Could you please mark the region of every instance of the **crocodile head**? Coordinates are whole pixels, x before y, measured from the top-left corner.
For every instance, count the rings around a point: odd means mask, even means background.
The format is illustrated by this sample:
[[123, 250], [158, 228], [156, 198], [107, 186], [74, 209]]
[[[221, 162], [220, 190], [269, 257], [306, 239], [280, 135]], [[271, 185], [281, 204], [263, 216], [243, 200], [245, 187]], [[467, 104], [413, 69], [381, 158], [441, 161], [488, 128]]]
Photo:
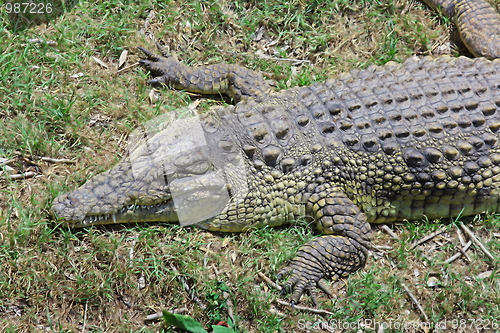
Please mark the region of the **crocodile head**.
[[142, 131], [139, 136], [146, 139], [139, 140], [126, 158], [111, 169], [94, 177], [75, 191], [58, 196], [53, 203], [52, 211], [59, 220], [73, 227], [80, 227], [96, 224], [108, 224], [134, 222], [179, 222], [183, 225], [206, 221], [219, 214], [230, 205], [234, 188], [245, 189], [235, 179], [246, 181], [244, 174], [244, 161], [236, 151], [238, 149], [225, 134], [217, 129], [213, 131], [217, 135], [207, 135], [207, 121], [195, 117], [176, 121], [152, 135]]

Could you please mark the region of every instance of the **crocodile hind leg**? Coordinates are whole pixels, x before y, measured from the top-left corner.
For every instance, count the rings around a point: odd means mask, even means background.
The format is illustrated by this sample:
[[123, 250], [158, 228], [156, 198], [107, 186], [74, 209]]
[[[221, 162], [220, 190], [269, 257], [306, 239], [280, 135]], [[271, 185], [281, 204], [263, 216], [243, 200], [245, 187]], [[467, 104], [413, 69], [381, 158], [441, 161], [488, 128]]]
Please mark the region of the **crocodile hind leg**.
[[310, 241], [300, 248], [292, 262], [278, 273], [278, 277], [289, 276], [285, 284], [285, 290], [292, 291], [292, 304], [296, 303], [304, 292], [307, 290], [316, 304], [315, 288], [318, 287], [328, 292], [322, 280], [327, 279], [337, 280], [345, 277], [362, 267], [365, 263], [370, 245], [370, 226], [365, 216], [353, 202], [341, 191], [337, 189], [326, 191], [320, 189], [309, 198], [306, 209], [315, 219], [319, 230], [323, 233], [327, 234]]
[[194, 67], [187, 66], [176, 60], [172, 57], [157, 43], [158, 48], [161, 56], [141, 47], [137, 47], [146, 57], [146, 59], [142, 59], [138, 62], [154, 76], [148, 83], [154, 85], [159, 85], [163, 84], [179, 90], [185, 90], [196, 93], [205, 94], [226, 94], [236, 102], [238, 102], [243, 98], [252, 97], [258, 99], [266, 97], [273, 92], [261, 73], [240, 66], [229, 64], [222, 64]]

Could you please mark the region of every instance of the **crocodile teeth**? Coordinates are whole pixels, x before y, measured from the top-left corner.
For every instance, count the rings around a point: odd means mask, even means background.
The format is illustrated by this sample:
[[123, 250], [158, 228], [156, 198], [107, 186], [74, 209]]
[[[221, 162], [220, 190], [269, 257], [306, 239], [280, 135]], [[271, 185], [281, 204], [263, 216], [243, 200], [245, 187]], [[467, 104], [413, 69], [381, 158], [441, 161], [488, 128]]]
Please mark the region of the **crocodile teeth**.
[[113, 222], [116, 223], [116, 214], [112, 214]]

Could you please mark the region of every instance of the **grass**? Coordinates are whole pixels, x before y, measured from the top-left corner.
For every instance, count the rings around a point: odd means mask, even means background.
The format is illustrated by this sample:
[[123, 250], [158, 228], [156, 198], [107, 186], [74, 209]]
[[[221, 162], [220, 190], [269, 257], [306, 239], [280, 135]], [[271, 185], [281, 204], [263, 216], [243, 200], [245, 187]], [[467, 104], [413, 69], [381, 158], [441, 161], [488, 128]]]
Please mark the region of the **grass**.
[[[321, 307], [333, 312], [333, 316], [321, 317], [277, 305], [274, 301], [280, 295], [255, 277], [258, 270], [271, 277], [290, 259], [301, 244], [315, 236], [314, 229], [300, 220], [290, 228], [265, 229], [234, 235], [215, 234], [191, 228], [159, 225], [135, 225], [71, 230], [55, 223], [49, 212], [50, 204], [58, 194], [74, 189], [91, 177], [116, 163], [126, 151], [126, 137], [138, 124], [188, 105], [194, 96], [184, 92], [161, 90], [156, 104], [150, 104], [146, 73], [136, 66], [115, 75], [119, 56], [124, 49], [129, 52], [126, 67], [140, 59], [136, 46], [155, 47], [150, 36], [155, 36], [180, 59], [190, 65], [223, 62], [237, 63], [266, 73], [277, 80], [277, 89], [309, 84], [339, 75], [351, 69], [405, 59], [413, 54], [422, 55], [449, 52], [447, 22], [418, 2], [397, 0], [359, 1], [336, 0], [320, 1], [166, 1], [111, 1], [68, 2], [53, 16], [28, 18], [37, 25], [18, 24], [6, 11], [5, 2], [0, 8], [0, 158], [8, 160], [13, 173], [34, 172], [36, 177], [18, 180], [0, 179], [0, 332], [69, 332], [85, 330], [95, 332], [155, 332], [162, 329], [161, 322], [143, 322], [145, 316], [166, 309], [187, 308], [187, 313], [208, 327], [215, 319], [228, 320], [227, 302], [222, 300], [218, 280], [227, 285], [234, 299], [239, 330], [243, 332], [288, 332], [318, 321], [341, 324], [363, 322], [421, 322], [420, 314], [402, 288], [404, 282], [414, 293], [432, 322], [475, 319], [475, 326], [500, 319], [500, 281], [494, 265], [478, 250], [469, 250], [472, 263], [460, 259], [449, 265], [436, 264], [454, 254], [458, 241], [453, 224], [444, 234], [412, 251], [409, 245], [443, 224], [423, 222], [393, 226], [400, 242], [380, 232], [374, 232], [374, 245], [391, 245], [392, 250], [377, 251], [369, 259], [366, 267], [347, 279], [344, 287], [336, 285], [337, 297], [330, 299], [321, 293], [319, 299]], [[500, 223], [496, 216], [487, 216], [474, 223], [474, 230], [495, 254], [500, 250], [497, 234]], [[179, 273], [184, 276], [199, 298], [211, 308], [205, 312], [191, 300], [177, 279]], [[49, 163], [40, 157], [74, 160], [74, 164]], [[222, 102], [202, 99], [200, 106], [206, 108]], [[108, 70], [97, 64], [91, 57], [107, 62]], [[493, 269], [490, 278], [478, 278], [479, 274]], [[264, 58], [260, 54], [289, 60], [277, 61]], [[434, 288], [429, 286], [430, 277], [439, 282]], [[404, 330], [393, 327], [385, 331], [400, 332]], [[355, 324], [343, 331], [357, 331]], [[180, 273], [173, 272], [169, 264], [175, 265]], [[306, 296], [302, 303], [312, 305]]]

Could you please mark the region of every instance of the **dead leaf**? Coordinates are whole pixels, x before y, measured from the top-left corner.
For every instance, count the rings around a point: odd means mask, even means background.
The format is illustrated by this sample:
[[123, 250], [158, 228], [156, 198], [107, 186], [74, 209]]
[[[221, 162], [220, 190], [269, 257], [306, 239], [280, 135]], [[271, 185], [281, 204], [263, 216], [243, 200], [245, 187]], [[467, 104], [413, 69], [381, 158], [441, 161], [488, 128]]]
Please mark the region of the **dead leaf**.
[[432, 288], [437, 287], [441, 284], [440, 283], [438, 279], [434, 277], [430, 277], [427, 282], [427, 286]]
[[184, 31], [186, 33], [189, 35], [191, 34], [191, 27], [192, 27], [190, 22], [188, 21], [186, 21]]
[[226, 247], [229, 243], [230, 242], [230, 238], [224, 238], [222, 245], [222, 247]]
[[256, 42], [261, 40], [265, 31], [265, 27], [263, 26], [261, 26], [255, 31], [252, 37], [253, 40], [256, 41]]
[[263, 50], [259, 49], [254, 53], [258, 56], [258, 57], [264, 59], [268, 58], [269, 57], [265, 55]]
[[11, 175], [14, 174], [18, 173], [17, 172], [16, 169], [13, 168], [8, 165], [5, 165], [4, 168], [7, 173]]
[[493, 271], [489, 270], [490, 271], [486, 271], [478, 275], [478, 278], [481, 279], [489, 278], [492, 275]]
[[70, 280], [75, 281], [77, 280], [76, 276], [74, 274], [67, 272], [69, 271], [64, 271], [64, 273], [63, 273], [66, 278]]
[[138, 280], [138, 289], [141, 290], [145, 288], [146, 286], [145, 278], [144, 275], [141, 275]]
[[190, 104], [188, 105], [188, 109], [189, 113], [193, 114], [194, 116], [196, 113], [196, 109], [198, 106], [200, 102], [199, 98], [198, 100], [196, 100]]
[[157, 91], [155, 89], [151, 89], [149, 93], [149, 96], [150, 104], [154, 105], [157, 101], [159, 99]]
[[76, 79], [81, 77], [84, 76], [84, 73], [80, 72], [72, 75], [71, 74], [71, 78]]
[[119, 60], [118, 69], [120, 69], [125, 63], [127, 59], [128, 53], [128, 51], [127, 50], [123, 50], [120, 56]]
[[107, 69], [110, 67], [103, 61], [93, 56], [92, 55], [92, 59], [98, 63], [98, 64]]
[[237, 254], [236, 252], [232, 252], [231, 255], [231, 260], [233, 264], [235, 263], [237, 258]]

